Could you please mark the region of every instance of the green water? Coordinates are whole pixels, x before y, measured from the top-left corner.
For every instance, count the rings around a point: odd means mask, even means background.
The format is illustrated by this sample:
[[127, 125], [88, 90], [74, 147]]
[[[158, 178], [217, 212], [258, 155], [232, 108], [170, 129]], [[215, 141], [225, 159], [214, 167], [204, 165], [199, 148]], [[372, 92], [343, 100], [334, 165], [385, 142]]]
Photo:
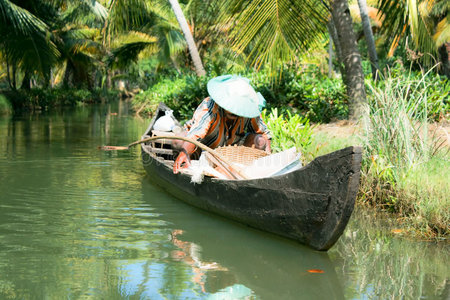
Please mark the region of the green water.
[[[10, 117], [0, 116], [0, 299], [402, 299], [450, 299], [449, 245], [409, 241], [389, 233], [395, 224], [388, 228], [369, 212], [356, 210], [344, 235], [328, 253], [319, 253], [290, 241], [251, 229], [195, 209], [167, 195], [149, 182], [141, 165], [139, 148], [128, 151], [103, 152], [96, 149], [98, 145], [125, 145], [139, 138], [148, 125], [148, 120], [134, 118], [123, 102], [107, 106], [83, 107], [51, 113], [32, 114]], [[314, 268], [324, 273], [309, 273]]]

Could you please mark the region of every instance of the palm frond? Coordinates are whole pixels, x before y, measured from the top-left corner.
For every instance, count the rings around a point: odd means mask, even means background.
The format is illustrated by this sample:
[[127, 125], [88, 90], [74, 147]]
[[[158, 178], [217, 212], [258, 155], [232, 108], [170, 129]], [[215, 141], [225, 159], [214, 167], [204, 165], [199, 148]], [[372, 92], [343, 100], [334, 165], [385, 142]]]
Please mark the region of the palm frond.
[[[158, 58], [163, 64], [173, 60], [186, 49], [187, 45], [184, 37], [180, 29], [179, 24], [168, 1], [162, 2], [155, 2], [150, 9], [151, 12], [154, 16], [155, 23], [146, 28], [151, 34], [158, 37], [158, 41], [157, 42], [159, 51]], [[152, 54], [152, 51], [146, 51], [144, 55], [148, 56]]]
[[438, 24], [436, 29], [436, 33], [432, 36], [435, 42], [437, 47], [439, 47], [446, 43], [450, 40], [450, 27], [449, 18], [443, 18]]
[[158, 49], [156, 44], [157, 40], [156, 38], [144, 33], [140, 32], [132, 31], [127, 34], [123, 35], [117, 37], [114, 42], [115, 48], [112, 50], [107, 62], [109, 66], [123, 69], [128, 66], [131, 62], [135, 62], [138, 58], [140, 53], [146, 49], [152, 53], [155, 53]]
[[96, 26], [102, 26], [108, 15], [107, 9], [95, 0], [85, 0], [80, 3], [73, 4], [68, 6], [62, 13], [60, 18], [64, 24], [82, 24], [87, 25], [91, 27]]
[[414, 50], [419, 52], [423, 55], [421, 59], [422, 63], [429, 66], [436, 64], [437, 51], [438, 47], [442, 44], [445, 37], [445, 34], [440, 37], [440, 33], [446, 32], [445, 27], [445, 23], [440, 23], [440, 18], [446, 18], [448, 7], [448, 1], [432, 0], [401, 0], [397, 1], [387, 0], [379, 0], [379, 10], [384, 18], [383, 26], [381, 30], [383, 34], [390, 38], [390, 42], [394, 43], [400, 39], [403, 35], [410, 35], [414, 45], [413, 46]]
[[144, 19], [149, 16], [150, 5], [149, 1], [141, 0], [115, 0], [110, 3], [108, 18], [108, 22], [111, 32], [117, 33], [122, 31], [135, 29], [141, 27], [144, 23]]
[[37, 33], [43, 34], [48, 29], [47, 25], [38, 18], [32, 14], [28, 11], [22, 8], [7, 0], [0, 0], [0, 18], [3, 22], [0, 22], [0, 32], [6, 32], [12, 30], [15, 34], [19, 35], [34, 35]]
[[[326, 32], [326, 24], [329, 13], [321, 1], [309, 0], [302, 1], [298, 0], [255, 0], [251, 1], [235, 0], [226, 0], [222, 6], [221, 20], [224, 25], [231, 29], [229, 37], [232, 42], [232, 48], [238, 55], [247, 51], [249, 59], [257, 68], [265, 64], [275, 67], [279, 61], [291, 61], [296, 59], [297, 54], [314, 47]], [[228, 15], [230, 11], [235, 13]]]
[[84, 0], [84, 2], [88, 4], [90, 8], [92, 13], [103, 20], [105, 20], [106, 19], [108, 15], [108, 11], [102, 4], [97, 1], [93, 0]]
[[143, 32], [133, 31], [129, 31], [128, 33], [119, 35], [115, 37], [114, 43], [111, 45], [115, 48], [119, 47], [125, 44], [129, 44], [138, 42], [147, 43], [155, 43], [157, 40], [157, 38], [149, 35], [149, 34]]
[[0, 18], [3, 22], [0, 22], [0, 35], [2, 38], [0, 41], [0, 50], [8, 62], [18, 66], [23, 70], [31, 72], [35, 71], [48, 76], [51, 66], [57, 59], [60, 54], [56, 46], [51, 40], [47, 25], [40, 19], [25, 9], [16, 5], [8, 0], [0, 0]]

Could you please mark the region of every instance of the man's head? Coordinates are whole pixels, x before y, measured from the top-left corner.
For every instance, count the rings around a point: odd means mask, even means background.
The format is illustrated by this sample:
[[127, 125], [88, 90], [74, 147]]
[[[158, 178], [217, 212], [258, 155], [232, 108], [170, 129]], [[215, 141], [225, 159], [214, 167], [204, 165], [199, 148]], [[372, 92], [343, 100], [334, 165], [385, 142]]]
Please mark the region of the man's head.
[[211, 98], [221, 107], [232, 114], [243, 117], [252, 118], [259, 116], [262, 109], [265, 105], [265, 100], [262, 95], [254, 90], [250, 84], [248, 79], [237, 75], [224, 75], [222, 76], [216, 77], [210, 80], [207, 85], [208, 92]]

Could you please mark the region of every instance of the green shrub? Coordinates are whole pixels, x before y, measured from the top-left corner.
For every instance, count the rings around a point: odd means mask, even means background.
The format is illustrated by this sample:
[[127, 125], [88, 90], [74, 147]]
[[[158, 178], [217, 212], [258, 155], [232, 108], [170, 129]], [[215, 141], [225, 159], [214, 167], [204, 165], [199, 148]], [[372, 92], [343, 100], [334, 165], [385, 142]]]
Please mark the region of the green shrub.
[[[295, 72], [285, 69], [276, 81], [266, 69], [259, 72], [249, 71], [241, 75], [250, 79], [252, 84], [266, 99], [268, 109], [277, 108], [281, 112], [289, 111], [299, 113], [314, 122], [329, 122], [334, 119], [345, 119], [348, 115], [348, 105], [344, 87], [339, 79], [332, 79], [322, 76], [316, 76], [306, 72]], [[163, 79], [137, 96], [133, 102], [136, 109], [143, 113], [151, 113], [156, 107], [159, 102], [163, 102], [173, 108], [176, 115], [184, 119], [190, 118], [193, 112], [200, 102], [207, 96], [206, 84], [211, 77], [186, 76], [182, 77], [176, 76]]]
[[192, 117], [194, 111], [204, 98], [208, 96], [206, 85], [209, 79], [208, 77], [186, 76], [187, 77], [166, 78], [157, 83], [145, 91], [142, 92], [134, 97], [133, 102], [135, 109], [144, 114], [152, 114], [160, 102], [164, 103], [174, 110], [175, 116], [180, 120], [186, 120]]
[[285, 68], [278, 77], [274, 77], [265, 70], [257, 73], [250, 73], [248, 77], [251, 78], [256, 90], [260, 91], [267, 100], [268, 108], [276, 107], [280, 110], [284, 110], [288, 109], [301, 114], [307, 117], [313, 122], [327, 123], [334, 119], [345, 119], [348, 115], [348, 103], [345, 88], [340, 79], [332, 79], [320, 74], [316, 72], [312, 72], [308, 69], [301, 71], [296, 71], [291, 69]]
[[[428, 110], [429, 97], [428, 86], [423, 84], [428, 81], [425, 75], [421, 77], [411, 77], [407, 76], [387, 77], [381, 85], [375, 86], [369, 85], [371, 92], [369, 98], [369, 115], [364, 130], [365, 134], [363, 143], [364, 153], [362, 172], [361, 199], [407, 216], [412, 216], [414, 220], [422, 220], [419, 224], [425, 225], [437, 234], [449, 233], [444, 221], [448, 219], [448, 213], [444, 218], [446, 204], [448, 210], [448, 201], [443, 203], [441, 193], [436, 193], [424, 186], [415, 186], [414, 182], [421, 184], [426, 184], [423, 178], [429, 177], [423, 167], [437, 156], [441, 144], [439, 139], [431, 135], [428, 126], [429, 117]], [[417, 174], [424, 174], [421, 180], [417, 181]], [[440, 203], [441, 212], [435, 207], [436, 203]], [[424, 205], [416, 205], [420, 202]]]
[[292, 114], [288, 111], [286, 115], [279, 114], [277, 109], [273, 108], [269, 114], [267, 110], [262, 111], [262, 117], [271, 132], [272, 138], [272, 142], [271, 147], [274, 152], [279, 152], [294, 147], [296, 147], [298, 151], [305, 153], [312, 142], [312, 129], [307, 118], [299, 116], [298, 114]]
[[208, 77], [187, 76], [185, 80], [185, 85], [183, 90], [176, 97], [172, 98], [172, 100], [169, 104], [170, 108], [171, 106], [181, 119], [186, 120], [191, 118], [195, 110], [204, 98], [208, 96], [207, 87]]
[[[136, 95], [133, 99], [133, 104], [136, 110], [140, 113], [149, 114], [151, 115], [156, 108], [160, 102], [166, 103], [171, 108], [175, 109], [172, 105], [175, 100], [182, 92], [186, 85], [186, 82], [184, 78], [165, 78], [154, 85], [148, 89]], [[175, 110], [176, 114], [178, 112]]]
[[313, 122], [327, 123], [334, 119], [344, 119], [348, 117], [348, 106], [347, 99], [343, 85], [340, 81], [324, 77], [320, 79], [307, 77], [302, 80], [291, 81], [286, 95], [291, 101], [293, 107], [306, 112], [306, 116]]
[[28, 110], [41, 109], [46, 109], [61, 106], [71, 106], [83, 103], [94, 103], [102, 101], [109, 101], [118, 99], [119, 92], [111, 90], [109, 91], [99, 89], [91, 91], [84, 89], [69, 89], [63, 88], [47, 89], [36, 88], [29, 90], [21, 90], [4, 92], [5, 96], [8, 98], [14, 109], [24, 109]]

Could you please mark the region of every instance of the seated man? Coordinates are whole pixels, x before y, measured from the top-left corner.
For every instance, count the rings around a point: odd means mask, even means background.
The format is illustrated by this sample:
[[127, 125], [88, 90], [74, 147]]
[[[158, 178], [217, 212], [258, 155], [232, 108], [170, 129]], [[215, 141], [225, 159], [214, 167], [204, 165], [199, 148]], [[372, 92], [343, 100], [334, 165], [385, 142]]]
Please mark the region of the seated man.
[[[189, 138], [197, 140], [213, 149], [217, 147], [237, 144], [251, 147], [252, 146], [270, 153], [270, 133], [266, 125], [261, 118], [260, 113], [265, 104], [265, 100], [260, 93], [256, 93], [249, 83], [248, 79], [239, 76], [231, 75], [224, 75], [212, 79], [208, 82], [207, 87], [210, 97], [205, 98], [194, 113], [193, 118], [184, 125], [187, 132], [184, 134]], [[180, 152], [175, 161], [173, 168], [175, 175], [183, 167], [189, 167], [191, 156], [198, 150], [196, 146], [188, 142], [183, 142], [178, 144]]]

